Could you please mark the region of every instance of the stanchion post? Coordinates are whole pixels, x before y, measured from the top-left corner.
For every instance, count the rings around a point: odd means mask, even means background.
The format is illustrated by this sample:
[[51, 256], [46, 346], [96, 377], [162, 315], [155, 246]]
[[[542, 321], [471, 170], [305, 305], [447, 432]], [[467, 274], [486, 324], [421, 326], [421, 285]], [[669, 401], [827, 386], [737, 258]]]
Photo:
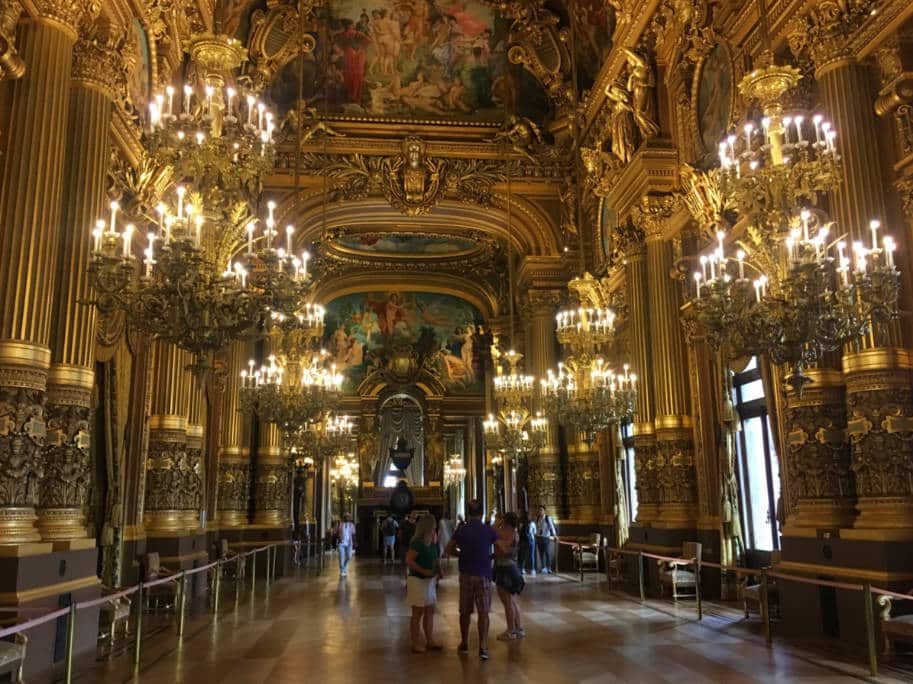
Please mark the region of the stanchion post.
[[[554, 537], [554, 544], [555, 542], [554, 551], [555, 551], [554, 555], [553, 568], [551, 569], [555, 575], [559, 575], [559, 566], [560, 544], [560, 540]], [[548, 543], [551, 544], [553, 540], [550, 537]]]
[[644, 557], [642, 551], [638, 551], [638, 580], [640, 599], [642, 604], [645, 600], [645, 593], [644, 574], [643, 563]]
[[70, 602], [67, 626], [65, 660], [65, 678], [66, 684], [71, 684], [73, 673], [73, 663], [75, 639], [76, 627], [76, 602]]
[[237, 607], [239, 603], [240, 593], [241, 573], [243, 556], [239, 554], [236, 557], [236, 564], [235, 587], [235, 607]]
[[695, 594], [698, 617], [698, 621], [702, 620], [703, 615], [702, 606], [701, 577], [700, 569], [701, 569], [700, 558], [694, 558], [695, 582]]
[[871, 675], [875, 677], [878, 673], [878, 663], [874, 620], [872, 595], [870, 583], [866, 582], [863, 586], [864, 613], [867, 642], [867, 648], [868, 662]]
[[215, 573], [213, 595], [213, 619], [217, 621], [219, 614], [219, 610], [221, 587], [221, 578], [222, 572], [221, 567], [222, 563], [222, 559], [217, 559], [214, 569]]
[[772, 638], [769, 609], [768, 584], [768, 568], [762, 568], [761, 572], [760, 595], [760, 608], [765, 637], [767, 644], [771, 644]]
[[183, 637], [185, 620], [186, 608], [187, 578], [185, 569], [180, 572], [179, 585], [179, 594], [178, 617], [177, 633], [179, 639]]
[[[578, 544], [577, 546], [578, 560], [579, 566], [580, 582], [583, 583], [584, 579], [583, 556], [582, 557], [583, 552], [582, 545]], [[597, 560], [598, 556], [597, 554]], [[598, 564], [598, 559], [597, 563]]]
[[140, 664], [141, 651], [142, 633], [144, 595], [142, 579], [138, 583], [137, 596], [137, 619], [134, 632], [136, 641], [134, 647], [134, 666], [138, 668]]
[[271, 547], [267, 546], [265, 555], [266, 557], [265, 582], [266, 587], [269, 588], [271, 581]]
[[251, 584], [250, 589], [253, 598], [253, 595], [255, 590], [256, 574], [256, 563], [257, 551], [258, 550], [254, 549], [251, 555]]

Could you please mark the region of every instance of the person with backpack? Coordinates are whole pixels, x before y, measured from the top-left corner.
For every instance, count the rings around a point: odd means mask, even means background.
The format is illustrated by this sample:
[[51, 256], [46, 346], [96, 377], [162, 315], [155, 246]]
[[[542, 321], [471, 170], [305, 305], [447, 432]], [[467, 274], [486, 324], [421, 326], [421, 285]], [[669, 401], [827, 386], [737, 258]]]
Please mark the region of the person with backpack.
[[388, 550], [389, 550], [390, 562], [395, 563], [396, 558], [395, 553], [396, 537], [399, 525], [395, 518], [389, 513], [381, 523], [381, 533], [383, 540], [383, 564], [386, 565], [387, 561]]
[[548, 515], [545, 506], [540, 506], [538, 518], [535, 523], [536, 527], [535, 537], [536, 541], [536, 545], [540, 559], [540, 573], [547, 574], [551, 572], [551, 549], [553, 540], [557, 537], [557, 529], [552, 517]]

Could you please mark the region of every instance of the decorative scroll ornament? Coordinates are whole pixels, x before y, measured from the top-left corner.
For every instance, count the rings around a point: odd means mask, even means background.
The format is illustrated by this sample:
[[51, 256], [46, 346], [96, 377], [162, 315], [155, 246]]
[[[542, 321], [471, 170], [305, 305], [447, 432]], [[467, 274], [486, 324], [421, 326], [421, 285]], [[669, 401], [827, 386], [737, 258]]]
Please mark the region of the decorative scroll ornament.
[[0, 81], [17, 79], [22, 77], [26, 70], [26, 65], [17, 51], [15, 45], [15, 39], [16, 27], [23, 8], [18, 0], [10, 0], [0, 5]]

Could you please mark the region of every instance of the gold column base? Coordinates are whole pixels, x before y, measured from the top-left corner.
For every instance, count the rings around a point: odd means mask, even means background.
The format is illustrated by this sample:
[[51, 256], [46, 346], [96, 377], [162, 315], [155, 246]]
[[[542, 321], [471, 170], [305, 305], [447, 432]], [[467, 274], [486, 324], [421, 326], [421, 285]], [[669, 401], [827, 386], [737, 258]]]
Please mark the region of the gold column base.
[[85, 516], [82, 508], [44, 508], [37, 511], [37, 527], [43, 541], [67, 541], [75, 539], [84, 539], [87, 535], [87, 530]]
[[877, 530], [913, 530], [913, 497], [886, 497], [882, 499], [870, 499], [860, 500], [857, 505], [859, 513], [853, 526], [854, 530], [864, 529]]
[[653, 523], [653, 527], [671, 529], [690, 529], [695, 528], [698, 515], [697, 505], [694, 503], [673, 503], [660, 503], [658, 517]]
[[144, 516], [144, 526], [148, 537], [181, 535], [199, 529], [199, 512], [192, 510], [162, 510], [160, 511], [145, 511]]
[[41, 541], [41, 536], [36, 526], [37, 516], [33, 507], [2, 507], [0, 511], [0, 544], [7, 545]]
[[246, 511], [234, 510], [221, 510], [218, 514], [218, 523], [221, 528], [235, 528], [242, 527], [247, 524], [248, 520]]
[[852, 526], [856, 516], [853, 504], [843, 500], [800, 499], [795, 514], [788, 517], [787, 526], [793, 528], [826, 529], [848, 528]]
[[258, 526], [274, 528], [279, 527], [284, 527], [286, 524], [286, 519], [282, 512], [278, 510], [257, 510], [255, 514], [253, 525]]

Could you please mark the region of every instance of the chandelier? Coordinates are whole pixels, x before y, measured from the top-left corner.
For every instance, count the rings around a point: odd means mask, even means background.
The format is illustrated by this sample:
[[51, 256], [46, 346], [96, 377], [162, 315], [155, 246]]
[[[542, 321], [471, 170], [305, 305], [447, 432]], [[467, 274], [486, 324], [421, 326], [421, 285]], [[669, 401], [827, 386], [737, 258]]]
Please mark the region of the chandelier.
[[463, 459], [460, 454], [454, 453], [445, 461], [443, 471], [445, 488], [450, 487], [457, 487], [463, 482], [467, 472], [463, 464]]
[[710, 254], [701, 255], [685, 312], [685, 323], [699, 328], [716, 348], [724, 344], [737, 354], [766, 354], [773, 362], [788, 366], [787, 384], [799, 391], [808, 380], [802, 369], [866, 333], [872, 325], [896, 318], [900, 281], [893, 254], [897, 246], [891, 236], [879, 237], [880, 223], [873, 220], [867, 228], [872, 240], [849, 242], [816, 206], [819, 194], [835, 190], [841, 181], [840, 166], [835, 144], [836, 132], [821, 115], [783, 114], [779, 98], [801, 78], [795, 69], [773, 65], [751, 72], [740, 85], [742, 92], [760, 99], [764, 116], [759, 123], [749, 122], [719, 145], [720, 166], [702, 181], [717, 187], [721, 211], [734, 210], [740, 218], [732, 232], [737, 249], [726, 254], [727, 233], [717, 225], [717, 244]]
[[357, 486], [359, 474], [358, 473], [359, 467], [354, 453], [350, 452], [346, 454], [340, 454], [335, 458], [332, 466], [329, 471], [329, 476], [332, 483], [347, 489]]
[[[99, 220], [93, 228], [94, 248], [88, 271], [101, 315], [123, 312], [131, 326], [190, 352], [194, 358], [191, 370], [201, 374], [211, 367], [211, 357], [231, 341], [249, 333], [278, 302], [299, 301], [307, 285], [306, 258], [291, 255], [291, 231], [286, 247], [272, 245], [278, 231], [268, 224], [254, 251], [252, 241], [257, 222], [252, 209], [261, 189], [261, 176], [273, 165], [272, 115], [254, 93], [226, 83], [225, 78], [247, 58], [240, 42], [225, 35], [200, 34], [188, 40], [188, 50], [200, 82], [169, 86], [155, 95], [149, 107], [148, 125], [142, 135], [143, 157], [139, 170], [128, 169], [117, 179], [123, 190], [120, 201], [112, 202], [110, 221]], [[133, 239], [146, 237], [141, 262], [133, 252]], [[118, 232], [118, 212], [129, 218]], [[241, 254], [247, 232], [247, 254]]]
[[334, 455], [347, 451], [356, 439], [356, 421], [350, 416], [327, 413], [318, 421], [305, 424], [298, 429], [290, 439], [289, 446], [290, 452], [294, 454], [306, 454], [312, 464], [326, 455]]
[[307, 425], [321, 422], [341, 399], [343, 376], [337, 372], [335, 364], [327, 365], [328, 352], [323, 350], [296, 358], [269, 356], [267, 365], [256, 368], [256, 361], [250, 360], [248, 369], [241, 372], [240, 398], [242, 409], [256, 414], [263, 420], [277, 425], [283, 437], [283, 444], [288, 448], [296, 444], [299, 431]]
[[532, 410], [535, 377], [520, 373], [518, 366], [524, 355], [512, 349], [501, 353], [496, 338], [490, 350], [495, 368], [495, 376], [493, 380], [493, 393], [498, 409], [497, 416], [489, 414], [488, 419], [482, 422], [487, 441], [500, 456], [516, 460], [527, 458], [546, 443], [548, 431], [548, 421], [538, 412]]

